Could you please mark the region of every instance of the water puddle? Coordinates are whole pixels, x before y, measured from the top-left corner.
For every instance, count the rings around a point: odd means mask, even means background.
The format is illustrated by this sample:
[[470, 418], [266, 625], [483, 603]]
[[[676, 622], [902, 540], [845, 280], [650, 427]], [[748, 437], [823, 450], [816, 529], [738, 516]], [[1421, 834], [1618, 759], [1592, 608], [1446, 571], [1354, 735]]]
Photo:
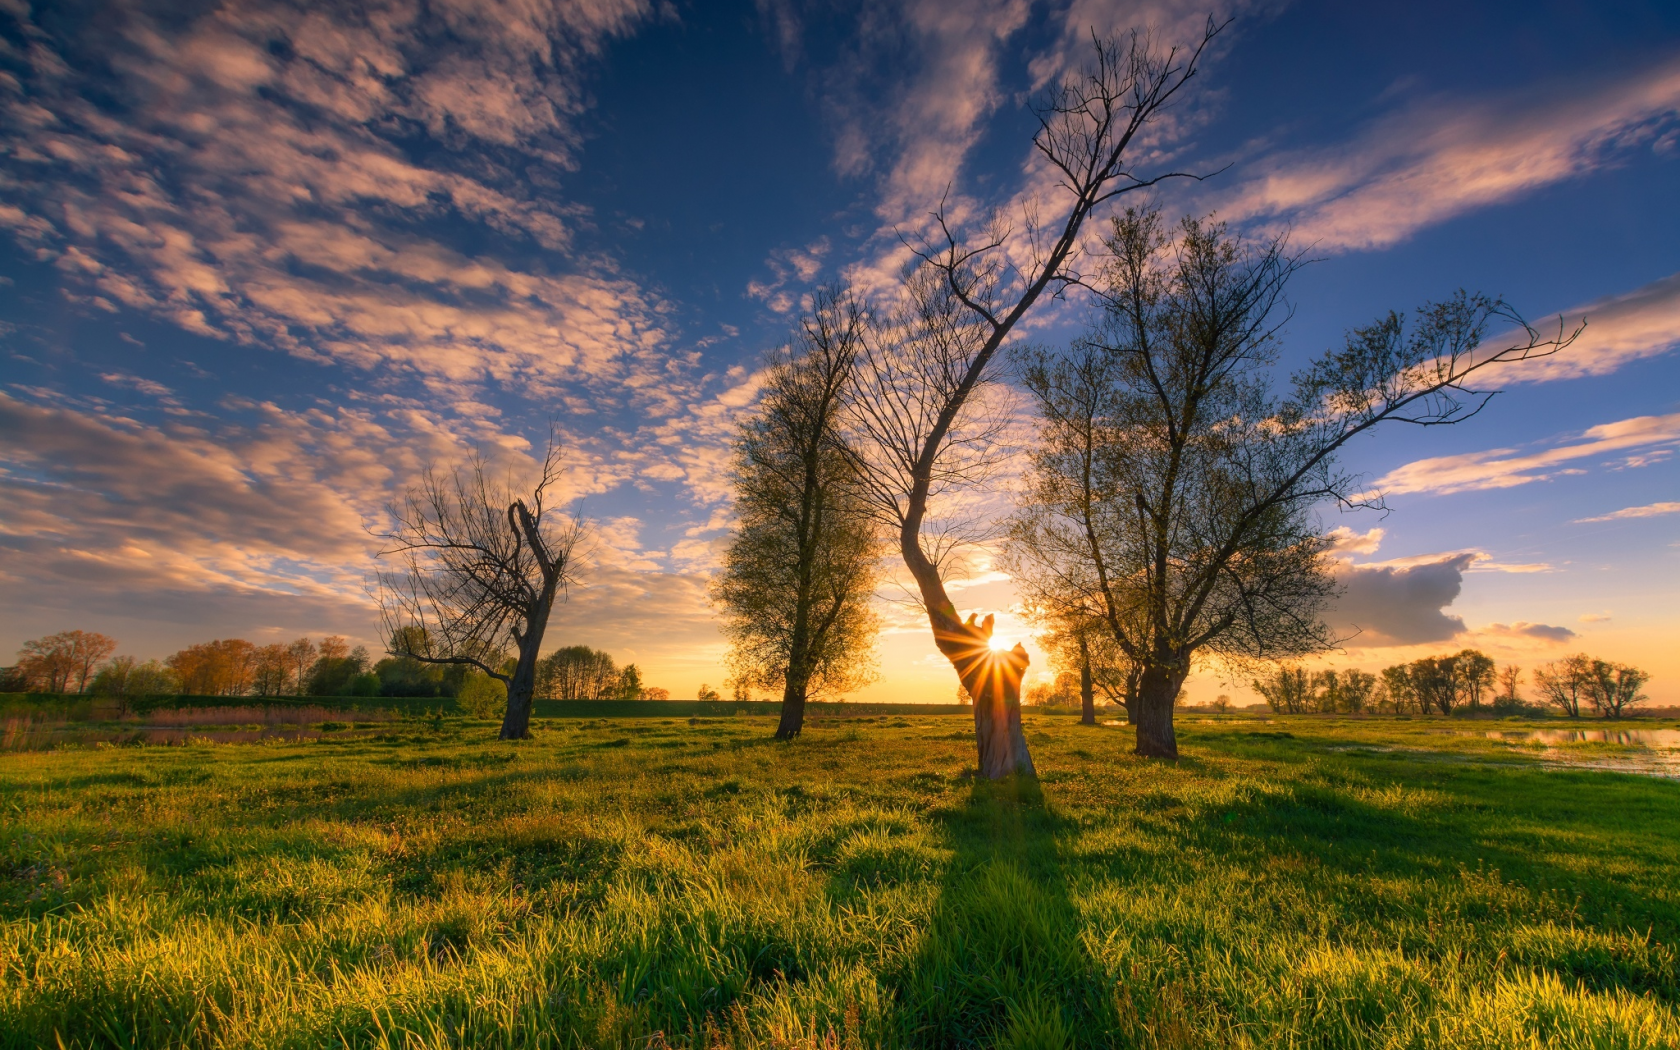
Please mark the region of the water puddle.
[[[1540, 758], [1551, 764], [1573, 768], [1607, 770], [1680, 779], [1680, 729], [1639, 729], [1603, 728], [1598, 729], [1492, 730], [1478, 733], [1465, 731], [1460, 735], [1477, 736], [1509, 744], [1538, 746]], [[1609, 745], [1602, 748], [1591, 745]]]
[[312, 741], [326, 737], [349, 739], [375, 734], [396, 716], [386, 711], [349, 711], [313, 706], [252, 706], [158, 710], [142, 714], [129, 714], [95, 719], [55, 716], [37, 711], [0, 719], [0, 752], [39, 751], [70, 747], [117, 746], [180, 746], [194, 744], [245, 744]]

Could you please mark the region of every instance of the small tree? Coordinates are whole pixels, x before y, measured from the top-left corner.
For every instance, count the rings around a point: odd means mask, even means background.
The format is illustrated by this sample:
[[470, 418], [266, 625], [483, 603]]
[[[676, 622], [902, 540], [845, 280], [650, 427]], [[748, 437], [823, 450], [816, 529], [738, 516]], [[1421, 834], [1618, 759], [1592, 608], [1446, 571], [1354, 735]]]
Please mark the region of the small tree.
[[1292, 714], [1306, 713], [1314, 708], [1313, 678], [1301, 665], [1285, 664], [1277, 667], [1269, 674], [1253, 680], [1251, 684], [1255, 691], [1263, 697], [1274, 712]]
[[1580, 718], [1581, 701], [1588, 696], [1592, 677], [1592, 661], [1582, 653], [1538, 667], [1534, 673], [1533, 682], [1543, 701], [1556, 708], [1568, 718]]
[[643, 699], [643, 687], [642, 676], [638, 666], [633, 663], [627, 665], [620, 670], [615, 694], [617, 699], [630, 700], [638, 700]]
[[72, 630], [25, 642], [18, 655], [17, 674], [30, 681], [35, 689], [50, 693], [85, 692], [98, 667], [115, 651], [117, 641], [97, 632]]
[[[432, 663], [472, 666], [505, 685], [509, 697], [499, 736], [503, 740], [528, 738], [536, 665], [552, 606], [574, 577], [573, 551], [583, 530], [581, 522], [545, 506], [562, 473], [560, 449], [552, 434], [533, 486], [520, 490], [510, 472], [496, 479], [480, 456], [447, 474], [428, 469], [400, 505], [390, 508], [396, 525], [381, 556], [396, 559], [399, 568], [376, 575], [379, 602], [390, 654]], [[511, 670], [504, 670], [504, 651], [510, 647], [518, 653]]]
[[1603, 718], [1621, 718], [1627, 709], [1646, 700], [1646, 695], [1641, 691], [1650, 678], [1649, 674], [1632, 666], [1594, 659], [1589, 663], [1584, 690], [1594, 710]]
[[267, 697], [284, 695], [291, 678], [289, 645], [281, 644], [271, 644], [257, 648], [255, 656], [253, 683], [257, 695]]
[[287, 666], [293, 695], [301, 696], [306, 694], [307, 679], [317, 658], [317, 647], [311, 639], [306, 636], [296, 639], [287, 646]]
[[1494, 661], [1478, 650], [1466, 649], [1455, 655], [1453, 668], [1458, 694], [1465, 707], [1472, 711], [1480, 710], [1484, 697], [1491, 697], [1496, 680], [1496, 666]]
[[1498, 691], [1493, 700], [1493, 708], [1497, 713], [1506, 714], [1520, 712], [1525, 706], [1519, 691], [1522, 678], [1522, 669], [1519, 665], [1508, 664], [1498, 670], [1496, 678]]

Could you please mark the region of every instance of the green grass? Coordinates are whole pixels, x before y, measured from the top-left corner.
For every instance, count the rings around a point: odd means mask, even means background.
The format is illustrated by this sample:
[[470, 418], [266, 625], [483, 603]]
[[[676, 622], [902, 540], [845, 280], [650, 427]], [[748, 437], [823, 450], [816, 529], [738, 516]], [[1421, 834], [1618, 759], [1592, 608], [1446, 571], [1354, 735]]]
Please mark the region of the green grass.
[[405, 722], [379, 736], [286, 744], [76, 750], [0, 756], [0, 1046], [827, 1047], [1672, 1047], [1680, 1044], [1680, 783], [1597, 771], [1544, 769], [1526, 747], [1455, 734], [1448, 722], [1186, 718], [1178, 765], [1133, 759], [1129, 729], [1080, 727], [1068, 716], [1027, 715], [1042, 782], [995, 785], [972, 780], [973, 749], [956, 718], [912, 717], [819, 722], [791, 746], [772, 742], [768, 718], [542, 721], [532, 742], [496, 744], [491, 722]]

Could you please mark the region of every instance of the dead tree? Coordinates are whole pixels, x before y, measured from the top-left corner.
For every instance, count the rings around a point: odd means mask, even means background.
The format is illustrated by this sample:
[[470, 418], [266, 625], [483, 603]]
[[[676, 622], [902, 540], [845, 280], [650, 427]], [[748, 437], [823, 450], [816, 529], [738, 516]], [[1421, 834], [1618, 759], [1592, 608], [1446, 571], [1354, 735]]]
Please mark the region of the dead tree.
[[[528, 738], [537, 659], [552, 607], [574, 579], [574, 552], [584, 528], [579, 518], [550, 509], [545, 503], [562, 475], [560, 447], [552, 434], [535, 483], [527, 492], [518, 486], [510, 469], [497, 478], [479, 455], [445, 474], [429, 468], [391, 514], [396, 523], [380, 556], [396, 559], [399, 569], [377, 574], [377, 591], [389, 653], [427, 663], [475, 667], [506, 686], [508, 703], [499, 738], [506, 740]], [[515, 653], [509, 668], [508, 649]]]
[[1135, 31], [1122, 42], [1096, 40], [1093, 66], [1068, 80], [1038, 108], [1039, 127], [1032, 144], [1053, 180], [1054, 199], [1044, 220], [1037, 200], [1025, 202], [1019, 230], [996, 213], [971, 236], [958, 230], [945, 202], [933, 213], [934, 238], [905, 238], [917, 261], [908, 272], [902, 312], [866, 350], [855, 419], [873, 500], [899, 539], [899, 550], [932, 627], [935, 642], [973, 698], [979, 768], [988, 779], [1035, 772], [1020, 723], [1019, 690], [1029, 657], [1019, 644], [1006, 653], [991, 650], [993, 618], [961, 620], [946, 590], [945, 577], [953, 542], [969, 538], [930, 519], [930, 506], [941, 494], [971, 484], [986, 473], [988, 438], [997, 432], [975, 405], [991, 376], [997, 353], [1022, 319], [1047, 293], [1054, 296], [1085, 282], [1079, 265], [1086, 222], [1116, 198], [1186, 173], [1138, 174], [1129, 155], [1137, 139], [1197, 73], [1200, 56], [1220, 27], [1210, 22], [1195, 48], [1157, 53], [1149, 39]]

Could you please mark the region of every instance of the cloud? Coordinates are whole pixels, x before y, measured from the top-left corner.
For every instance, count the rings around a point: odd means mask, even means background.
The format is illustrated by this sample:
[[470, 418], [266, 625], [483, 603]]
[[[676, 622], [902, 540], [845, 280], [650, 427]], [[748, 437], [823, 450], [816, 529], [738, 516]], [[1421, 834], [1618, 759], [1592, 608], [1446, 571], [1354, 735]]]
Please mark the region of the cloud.
[[1478, 639], [1498, 640], [1506, 643], [1528, 641], [1536, 641], [1547, 644], [1563, 643], [1577, 637], [1576, 632], [1566, 627], [1518, 621], [1509, 625], [1498, 623], [1489, 624], [1477, 630]]
[[[94, 310], [136, 309], [200, 335], [347, 365], [385, 383], [418, 378], [438, 398], [466, 397], [486, 383], [583, 413], [629, 407], [656, 416], [680, 409], [687, 384], [684, 361], [668, 352], [667, 307], [604, 259], [575, 248], [575, 229], [589, 218], [525, 173], [573, 166], [586, 63], [611, 38], [627, 33], [650, 13], [644, 2], [603, 2], [567, 5], [394, 3], [374, 16], [307, 5], [225, 3], [184, 18], [155, 19], [141, 6], [114, 9], [109, 24], [61, 39], [31, 24], [32, 61], [13, 68], [20, 88], [0, 101], [0, 179], [7, 196], [0, 223], [65, 276], [73, 299]], [[524, 268], [451, 246], [441, 232], [452, 222], [479, 228], [520, 255], [545, 248], [547, 269]]]
[[1605, 515], [1576, 519], [1574, 523], [1594, 523], [1625, 519], [1650, 517], [1680, 512], [1680, 502], [1669, 501], [1625, 508]]
[[1364, 533], [1359, 533], [1346, 526], [1339, 526], [1325, 534], [1329, 544], [1327, 552], [1333, 554], [1371, 554], [1376, 553], [1385, 534], [1385, 530], [1377, 526]]
[[1424, 227], [1619, 163], [1631, 149], [1669, 147], [1680, 115], [1680, 63], [1670, 62], [1625, 73], [1614, 81], [1591, 85], [1559, 81], [1546, 90], [1527, 90], [1519, 97], [1479, 102], [1462, 99], [1432, 101], [1382, 119], [1357, 138], [1342, 145], [1278, 154], [1258, 165], [1259, 172], [1218, 202], [1218, 211], [1233, 220], [1288, 221], [1296, 239], [1322, 250], [1370, 250], [1396, 244]]
[[1586, 624], [1608, 622], [1613, 618], [1608, 614], [1595, 614], [1584, 614], [1578, 617], [1578, 621]]
[[1344, 563], [1338, 574], [1343, 591], [1326, 614], [1327, 623], [1354, 636], [1346, 643], [1360, 648], [1409, 645], [1450, 640], [1467, 630], [1463, 620], [1442, 611], [1460, 595], [1464, 574], [1476, 556], [1469, 551], [1409, 565], [1358, 566]]
[[[1622, 295], [1609, 297], [1563, 311], [1534, 324], [1537, 329], [1550, 332], [1560, 321], [1571, 329], [1584, 318], [1588, 326], [1572, 345], [1556, 354], [1502, 366], [1497, 373], [1500, 383], [1546, 382], [1609, 374], [1634, 361], [1668, 352], [1680, 343], [1680, 274], [1674, 274]], [[1507, 333], [1487, 345], [1509, 346], [1513, 333]]]
[[1586, 473], [1585, 469], [1566, 464], [1629, 449], [1680, 444], [1680, 413], [1659, 416], [1643, 416], [1595, 426], [1584, 431], [1575, 443], [1529, 453], [1507, 448], [1417, 460], [1389, 472], [1375, 482], [1372, 489], [1385, 495], [1420, 492], [1440, 494], [1514, 487], [1565, 475]]

